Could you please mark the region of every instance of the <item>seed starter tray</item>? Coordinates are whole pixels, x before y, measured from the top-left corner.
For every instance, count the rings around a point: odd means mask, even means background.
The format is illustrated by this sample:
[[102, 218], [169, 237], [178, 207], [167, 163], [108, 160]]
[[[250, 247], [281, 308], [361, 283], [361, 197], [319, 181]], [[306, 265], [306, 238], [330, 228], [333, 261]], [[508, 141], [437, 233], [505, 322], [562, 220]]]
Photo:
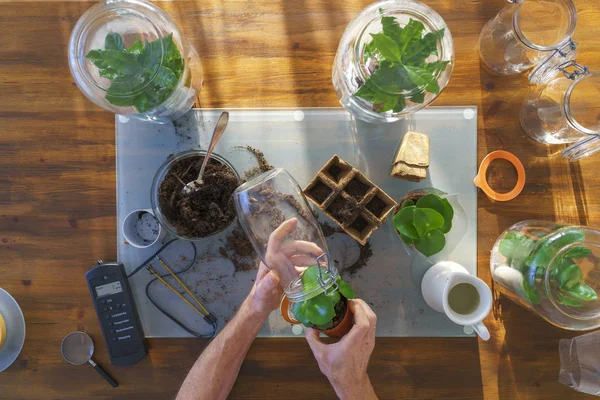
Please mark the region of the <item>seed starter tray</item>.
[[[318, 207], [326, 215], [335, 222], [347, 233], [362, 245], [365, 245], [371, 234], [381, 226], [390, 212], [397, 206], [396, 202], [363, 174], [363, 173], [335, 155], [321, 169], [303, 191], [306, 197]], [[348, 213], [343, 208], [352, 210]], [[328, 190], [330, 194], [324, 195]]]

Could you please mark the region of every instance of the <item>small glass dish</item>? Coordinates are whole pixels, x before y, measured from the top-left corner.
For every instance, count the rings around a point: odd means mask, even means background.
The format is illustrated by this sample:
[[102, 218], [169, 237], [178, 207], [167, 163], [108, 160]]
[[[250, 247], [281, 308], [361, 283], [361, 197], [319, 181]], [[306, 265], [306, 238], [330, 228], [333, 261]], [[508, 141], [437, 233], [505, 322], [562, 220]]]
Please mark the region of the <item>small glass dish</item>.
[[[159, 221], [161, 226], [167, 230], [171, 234], [183, 240], [201, 240], [215, 235], [222, 232], [231, 226], [235, 221], [235, 216], [230, 223], [220, 229], [209, 234], [209, 235], [196, 237], [183, 235], [178, 233], [176, 227], [167, 219], [160, 206], [159, 197], [159, 192], [160, 186], [168, 172], [174, 164], [184, 159], [194, 157], [204, 157], [207, 151], [201, 150], [188, 150], [168, 157], [166, 161], [159, 167], [154, 177], [151, 188], [151, 197], [152, 211]], [[232, 164], [228, 162], [225, 158], [213, 152], [210, 157], [209, 166], [212, 161], [216, 161], [228, 167], [234, 174], [238, 182], [238, 187], [242, 182], [240, 176]]]
[[[445, 22], [439, 14], [429, 7], [415, 0], [386, 0], [373, 3], [361, 11], [348, 25], [342, 37], [334, 60], [332, 82], [341, 105], [358, 119], [368, 122], [394, 122], [426, 106], [436, 99], [447, 85], [453, 70], [454, 52], [452, 36]], [[414, 33], [414, 40], [422, 36], [417, 44], [406, 40], [409, 45], [402, 47], [400, 45], [404, 39], [400, 33], [394, 41], [389, 40], [399, 53], [399, 61], [384, 57], [381, 51], [373, 50], [375, 39], [373, 35], [395, 37], [394, 32], [408, 31], [417, 29], [418, 33]], [[424, 52], [423, 47], [416, 47], [429, 42], [432, 51]], [[395, 18], [394, 27], [389, 29], [390, 17]], [[443, 36], [435, 37], [436, 33], [443, 32]], [[423, 29], [415, 28], [415, 24]]]

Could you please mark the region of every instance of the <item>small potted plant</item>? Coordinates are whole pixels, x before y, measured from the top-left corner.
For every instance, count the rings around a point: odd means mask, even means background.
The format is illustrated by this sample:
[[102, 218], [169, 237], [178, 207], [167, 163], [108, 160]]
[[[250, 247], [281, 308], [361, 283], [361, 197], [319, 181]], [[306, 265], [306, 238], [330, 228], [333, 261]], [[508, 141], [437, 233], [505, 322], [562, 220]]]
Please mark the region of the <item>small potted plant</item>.
[[[304, 326], [317, 329], [330, 337], [341, 337], [348, 333], [352, 327], [352, 315], [347, 305], [347, 299], [355, 299], [355, 293], [350, 285], [339, 276], [335, 279], [337, 287], [322, 293], [306, 300], [292, 303], [284, 296], [281, 303], [281, 312], [284, 319], [293, 324], [303, 324]], [[311, 266], [305, 270], [301, 277], [302, 284], [306, 287], [313, 287], [319, 283], [319, 266]], [[322, 269], [322, 274], [327, 274], [326, 270]]]
[[[406, 195], [396, 210], [392, 220], [395, 228], [403, 242], [411, 248], [415, 249], [427, 257], [436, 255], [446, 248], [448, 252], [452, 251], [466, 230], [464, 211], [455, 197], [435, 189], [422, 189], [413, 191]], [[451, 241], [447, 236], [452, 232], [453, 237]], [[458, 227], [454, 226], [458, 219], [460, 223]], [[460, 213], [455, 212], [458, 207]]]

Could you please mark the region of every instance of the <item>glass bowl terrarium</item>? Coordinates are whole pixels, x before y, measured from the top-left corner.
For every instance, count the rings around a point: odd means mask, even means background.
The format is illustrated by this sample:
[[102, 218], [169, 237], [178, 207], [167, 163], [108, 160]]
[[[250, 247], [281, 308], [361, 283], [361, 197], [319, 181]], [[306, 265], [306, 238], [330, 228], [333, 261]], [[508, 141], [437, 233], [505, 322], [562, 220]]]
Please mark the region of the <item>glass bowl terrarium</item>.
[[239, 221], [262, 262], [277, 275], [285, 293], [281, 306], [282, 318], [291, 323], [301, 323], [308, 327], [317, 328], [332, 336], [342, 336], [352, 327], [352, 319], [346, 301], [354, 297], [353, 289], [340, 278], [338, 272], [329, 256], [328, 247], [320, 227], [307, 203], [300, 187], [291, 175], [283, 169], [276, 169], [264, 173], [239, 187], [234, 194], [234, 201]]
[[178, 118], [192, 107], [202, 83], [202, 72], [199, 55], [171, 18], [160, 8], [145, 0], [105, 0], [97, 3], [84, 13], [75, 26], [69, 41], [69, 65], [76, 84], [89, 100], [109, 111], [155, 122], [164, 122]]
[[559, 327], [571, 330], [588, 330], [600, 327], [600, 232], [586, 227], [562, 225], [552, 222], [528, 220], [513, 225], [500, 235], [491, 252], [490, 265], [493, 279], [502, 294]]
[[152, 210], [162, 226], [171, 234], [185, 240], [197, 240], [212, 236], [225, 230], [235, 221], [235, 212], [232, 195], [241, 182], [239, 175], [233, 166], [221, 156], [213, 152], [208, 163], [203, 176], [203, 185], [197, 190], [187, 194], [183, 192], [185, 184], [196, 179], [206, 152], [202, 150], [189, 150], [170, 156], [158, 169], [153, 180], [151, 190], [151, 198]]
[[454, 54], [452, 36], [444, 20], [431, 8], [415, 0], [386, 0], [371, 4], [353, 19], [346, 28], [339, 45], [334, 62], [332, 79], [335, 90], [341, 105], [357, 118], [367, 122], [393, 122], [424, 107], [435, 99], [447, 85], [453, 70]]

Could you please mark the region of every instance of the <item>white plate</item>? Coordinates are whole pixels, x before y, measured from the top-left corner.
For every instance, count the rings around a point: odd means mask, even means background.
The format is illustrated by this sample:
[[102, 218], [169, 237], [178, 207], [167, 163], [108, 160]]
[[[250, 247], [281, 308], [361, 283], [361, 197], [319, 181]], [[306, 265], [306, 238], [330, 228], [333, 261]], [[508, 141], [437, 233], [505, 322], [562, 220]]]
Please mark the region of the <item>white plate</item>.
[[23, 314], [16, 300], [7, 292], [0, 287], [0, 311], [5, 321], [7, 329], [7, 338], [5, 343], [0, 352], [0, 373], [8, 368], [16, 359], [22, 350], [25, 338], [25, 322]]

